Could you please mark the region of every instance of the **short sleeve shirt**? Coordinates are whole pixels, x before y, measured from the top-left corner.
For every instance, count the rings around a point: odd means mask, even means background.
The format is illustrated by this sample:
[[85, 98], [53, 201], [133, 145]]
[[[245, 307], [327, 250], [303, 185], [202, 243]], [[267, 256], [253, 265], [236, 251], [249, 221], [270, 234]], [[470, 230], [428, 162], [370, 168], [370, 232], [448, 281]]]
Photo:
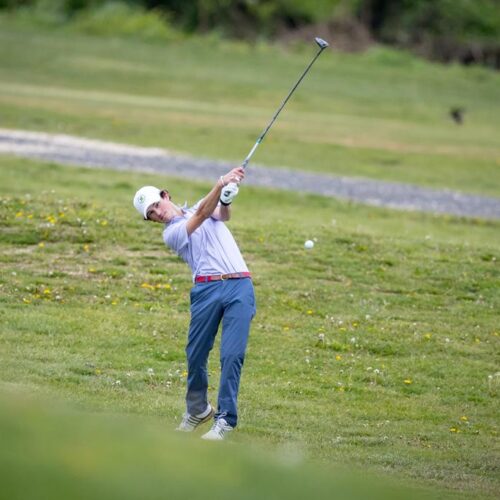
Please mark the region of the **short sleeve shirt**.
[[188, 237], [186, 225], [189, 219], [196, 211], [198, 204], [191, 208], [183, 211], [183, 215], [175, 217], [166, 226], [163, 232], [163, 237], [165, 244], [178, 254], [191, 268], [193, 279], [197, 276], [202, 276], [235, 273], [240, 272], [248, 272], [248, 268], [232, 235], [225, 223], [209, 217]]

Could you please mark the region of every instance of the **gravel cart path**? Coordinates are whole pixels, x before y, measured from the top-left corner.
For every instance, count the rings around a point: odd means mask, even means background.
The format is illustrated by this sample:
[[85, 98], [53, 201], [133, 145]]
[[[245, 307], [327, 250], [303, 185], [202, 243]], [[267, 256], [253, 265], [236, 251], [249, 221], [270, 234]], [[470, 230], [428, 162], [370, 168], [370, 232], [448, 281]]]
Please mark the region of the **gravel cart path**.
[[[492, 219], [500, 219], [500, 199], [463, 194], [447, 190], [435, 190], [402, 183], [388, 182], [357, 178], [338, 177], [277, 168], [268, 168], [252, 164], [245, 182], [250, 185], [305, 192], [355, 201], [361, 203], [398, 209]], [[173, 154], [164, 149], [139, 147], [80, 138], [64, 135], [57, 135], [16, 130], [0, 129], [0, 154], [8, 154], [69, 165], [92, 167], [101, 167], [119, 170], [134, 170], [197, 179], [212, 180], [235, 165], [226, 162], [196, 158], [185, 155]]]

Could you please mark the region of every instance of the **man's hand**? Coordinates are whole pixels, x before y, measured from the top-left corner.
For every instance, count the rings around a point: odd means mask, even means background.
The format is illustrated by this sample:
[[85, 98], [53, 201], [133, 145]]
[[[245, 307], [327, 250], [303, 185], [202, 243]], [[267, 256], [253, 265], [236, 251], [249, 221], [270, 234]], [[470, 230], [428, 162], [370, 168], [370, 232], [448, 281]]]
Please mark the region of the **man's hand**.
[[[219, 212], [219, 209], [229, 212], [228, 206], [217, 207], [224, 191], [230, 190], [230, 202], [235, 197], [238, 191], [237, 183], [241, 182], [245, 176], [245, 171], [243, 167], [238, 167], [233, 169], [225, 175], [220, 178], [211, 190], [200, 203], [195, 213], [189, 219], [186, 224], [186, 230], [189, 237], [205, 220], [213, 215], [216, 208]], [[220, 220], [229, 220], [227, 212], [222, 218], [214, 217]], [[235, 184], [236, 190], [228, 185], [232, 183]]]
[[238, 193], [239, 189], [237, 184], [235, 182], [231, 182], [226, 186], [222, 189], [220, 199], [221, 204], [225, 206], [226, 206], [230, 205]]
[[239, 190], [238, 185], [243, 179], [245, 175], [245, 171], [243, 167], [238, 167], [233, 169], [227, 174], [221, 177], [221, 181], [224, 185], [221, 192], [220, 201], [222, 205], [226, 206], [230, 205], [237, 194]]

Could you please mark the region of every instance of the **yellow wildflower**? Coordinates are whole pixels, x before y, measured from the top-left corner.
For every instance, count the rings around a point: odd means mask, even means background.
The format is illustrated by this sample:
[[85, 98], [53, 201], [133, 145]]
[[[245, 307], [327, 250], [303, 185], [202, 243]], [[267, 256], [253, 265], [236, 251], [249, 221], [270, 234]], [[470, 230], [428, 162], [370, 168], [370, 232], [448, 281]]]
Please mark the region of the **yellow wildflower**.
[[404, 382], [405, 384], [409, 385], [413, 383], [412, 379], [405, 379]]
[[171, 285], [167, 283], [168, 284], [157, 284], [156, 283], [155, 288], [160, 289], [171, 289]]

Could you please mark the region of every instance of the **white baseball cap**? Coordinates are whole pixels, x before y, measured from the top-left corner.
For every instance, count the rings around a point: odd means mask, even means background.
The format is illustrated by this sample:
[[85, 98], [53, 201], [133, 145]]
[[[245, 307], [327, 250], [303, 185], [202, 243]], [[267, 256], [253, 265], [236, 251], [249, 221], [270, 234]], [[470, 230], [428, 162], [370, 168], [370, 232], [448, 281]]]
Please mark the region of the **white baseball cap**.
[[157, 202], [161, 200], [161, 192], [158, 188], [151, 186], [144, 186], [137, 191], [134, 197], [133, 202], [134, 206], [141, 215], [147, 220], [147, 210], [152, 204]]

